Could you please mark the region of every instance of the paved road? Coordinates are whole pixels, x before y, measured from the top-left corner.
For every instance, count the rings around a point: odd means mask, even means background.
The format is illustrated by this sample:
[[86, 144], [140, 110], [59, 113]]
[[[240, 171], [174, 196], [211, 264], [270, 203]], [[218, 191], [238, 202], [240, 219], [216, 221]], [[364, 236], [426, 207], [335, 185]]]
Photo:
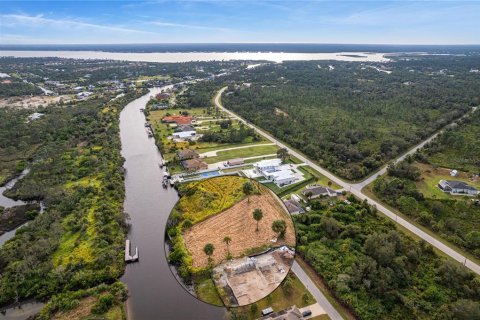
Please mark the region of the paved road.
[[[379, 203], [370, 198], [361, 192], [361, 189], [356, 188], [355, 185], [359, 186], [359, 184], [349, 184], [318, 165], [311, 161], [301, 154], [287, 146], [269, 134], [257, 127], [247, 122], [231, 111], [223, 107], [221, 103], [221, 95], [228, 87], [224, 87], [216, 94], [215, 101], [216, 106], [232, 116], [243, 122], [248, 126], [255, 129], [260, 134], [277, 145], [281, 148], [285, 148], [293, 155], [325, 176], [362, 200], [366, 199], [370, 204], [376, 206], [377, 209], [385, 215], [426, 241], [449, 256], [463, 264], [474, 272], [480, 275], [480, 266], [456, 251], [420, 229], [414, 225], [398, 216], [393, 212]], [[477, 110], [473, 109], [473, 113]]]
[[[398, 163], [404, 160], [407, 156], [412, 155], [419, 149], [423, 148], [425, 145], [437, 137], [439, 134], [444, 132], [446, 128], [450, 127], [453, 124], [449, 124], [442, 129], [438, 131], [431, 136], [414, 147], [399, 157], [394, 160], [393, 163]], [[388, 165], [389, 164], [385, 165], [379, 170], [364, 180], [360, 182], [355, 184], [351, 184], [351, 187], [361, 191], [365, 186], [366, 186], [373, 182], [378, 176], [385, 174], [387, 170]], [[474, 106], [471, 112], [468, 112], [459, 119], [461, 119], [470, 115], [478, 109]]]
[[330, 303], [322, 292], [318, 288], [310, 278], [295, 260], [291, 269], [296, 275], [299, 280], [300, 280], [313, 296], [317, 302], [329, 316], [333, 320], [342, 320], [343, 318], [338, 312]]

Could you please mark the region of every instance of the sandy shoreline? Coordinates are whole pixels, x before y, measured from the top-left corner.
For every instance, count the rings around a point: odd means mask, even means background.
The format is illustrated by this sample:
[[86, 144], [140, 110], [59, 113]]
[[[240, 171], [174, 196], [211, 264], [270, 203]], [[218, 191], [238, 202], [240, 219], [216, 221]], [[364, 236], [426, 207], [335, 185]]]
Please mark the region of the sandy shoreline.
[[102, 59], [131, 61], [172, 63], [181, 62], [201, 61], [256, 60], [263, 60], [277, 62], [287, 61], [316, 60], [358, 61], [363, 62], [386, 62], [391, 61], [382, 53], [350, 52], [326, 53], [297, 53], [275, 52], [172, 52], [150, 53], [127, 53], [115, 52], [93, 51], [7, 51], [0, 51], [0, 56], [25, 57], [52, 57], [82, 59]]

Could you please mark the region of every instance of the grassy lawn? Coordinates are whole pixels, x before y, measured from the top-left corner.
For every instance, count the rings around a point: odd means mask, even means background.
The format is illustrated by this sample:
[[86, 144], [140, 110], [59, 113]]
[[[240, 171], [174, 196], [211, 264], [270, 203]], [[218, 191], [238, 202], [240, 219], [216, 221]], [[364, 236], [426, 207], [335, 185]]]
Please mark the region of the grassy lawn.
[[329, 187], [336, 190], [337, 189], [341, 189], [341, 186], [330, 180], [326, 177], [316, 170], [309, 166], [303, 166], [299, 168], [301, 171], [305, 171], [309, 173], [314, 176], [317, 180], [317, 183], [326, 186], [328, 186], [328, 182], [331, 182], [331, 185]]
[[252, 141], [251, 137], [249, 137], [242, 143], [230, 143], [226, 144], [226, 143], [204, 142], [198, 142], [195, 146], [199, 153], [201, 153], [229, 148], [241, 146], [255, 145], [260, 144], [267, 144], [271, 143], [263, 139], [259, 141]]
[[222, 151], [217, 152], [217, 156], [206, 158], [203, 160], [208, 163], [212, 163], [224, 161], [231, 159], [238, 158], [243, 158], [248, 157], [259, 156], [276, 153], [278, 147], [274, 145], [266, 145], [264, 146], [255, 146], [237, 149]]
[[[292, 283], [292, 288], [290, 293], [287, 293], [285, 289], [281, 285], [265, 298], [260, 300], [256, 303], [257, 307], [257, 311], [253, 313], [250, 308], [252, 306], [247, 306], [238, 308], [238, 311], [246, 315], [248, 319], [258, 319], [261, 315], [261, 310], [270, 307], [275, 311], [279, 311], [294, 305], [300, 308], [310, 305], [316, 302], [314, 298], [297, 278], [293, 272], [290, 272], [287, 278], [290, 278]], [[308, 296], [308, 300], [305, 304], [303, 297], [304, 293]]]
[[223, 303], [217, 291], [214, 283], [212, 279], [211, 278], [207, 278], [200, 281], [195, 285], [195, 290], [198, 298], [203, 301], [207, 302], [211, 304], [219, 306], [223, 306]]
[[262, 160], [273, 159], [278, 157], [276, 156], [263, 156], [263, 157], [248, 159], [243, 162], [248, 163], [254, 163], [258, 162]]
[[421, 170], [421, 174], [422, 180], [416, 183], [418, 190], [424, 194], [426, 198], [447, 199], [453, 199], [464, 196], [458, 195], [451, 195], [440, 190], [437, 185], [440, 180], [456, 180], [463, 181], [480, 190], [480, 180], [472, 181], [468, 178], [468, 174], [464, 172], [459, 172], [456, 177], [450, 177], [450, 169], [442, 168], [435, 168], [429, 164], [416, 163], [415, 166]]
[[310, 320], [328, 320], [332, 319], [326, 314], [322, 314], [324, 315], [320, 315], [312, 318], [307, 318]]

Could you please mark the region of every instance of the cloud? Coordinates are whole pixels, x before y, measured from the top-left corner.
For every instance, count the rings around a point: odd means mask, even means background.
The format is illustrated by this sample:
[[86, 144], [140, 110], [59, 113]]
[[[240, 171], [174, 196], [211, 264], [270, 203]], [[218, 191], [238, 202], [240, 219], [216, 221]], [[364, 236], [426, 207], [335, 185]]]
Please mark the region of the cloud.
[[116, 26], [97, 24], [85, 22], [75, 19], [56, 19], [46, 18], [42, 15], [35, 15], [35, 16], [20, 14], [2, 14], [0, 16], [2, 27], [15, 27], [19, 26], [36, 27], [45, 26], [63, 28], [84, 28], [115, 32], [137, 33], [150, 34], [156, 34], [153, 32]]

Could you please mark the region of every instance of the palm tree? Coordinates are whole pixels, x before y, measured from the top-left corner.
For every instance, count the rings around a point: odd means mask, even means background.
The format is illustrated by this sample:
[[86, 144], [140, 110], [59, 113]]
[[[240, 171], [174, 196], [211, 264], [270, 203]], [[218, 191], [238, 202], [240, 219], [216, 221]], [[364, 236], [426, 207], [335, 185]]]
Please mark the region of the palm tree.
[[263, 214], [262, 210], [258, 208], [253, 211], [253, 216], [254, 220], [258, 221], [257, 222], [256, 231], [259, 231], [259, 221], [263, 218]]
[[248, 181], [243, 184], [243, 191], [246, 196], [247, 194], [248, 203], [249, 201], [249, 197], [250, 195], [253, 191], [253, 186], [251, 182], [249, 181]]
[[280, 238], [284, 238], [286, 230], [286, 224], [285, 220], [275, 220], [272, 224], [272, 230], [276, 233], [278, 233], [278, 237]]
[[224, 244], [225, 243], [227, 247], [227, 251], [230, 255], [229, 248], [229, 244], [232, 240], [229, 236], [225, 236], [223, 240]]
[[204, 252], [208, 257], [209, 264], [211, 261], [211, 256], [213, 253], [215, 248], [212, 243], [208, 243], [204, 246], [203, 250]]

